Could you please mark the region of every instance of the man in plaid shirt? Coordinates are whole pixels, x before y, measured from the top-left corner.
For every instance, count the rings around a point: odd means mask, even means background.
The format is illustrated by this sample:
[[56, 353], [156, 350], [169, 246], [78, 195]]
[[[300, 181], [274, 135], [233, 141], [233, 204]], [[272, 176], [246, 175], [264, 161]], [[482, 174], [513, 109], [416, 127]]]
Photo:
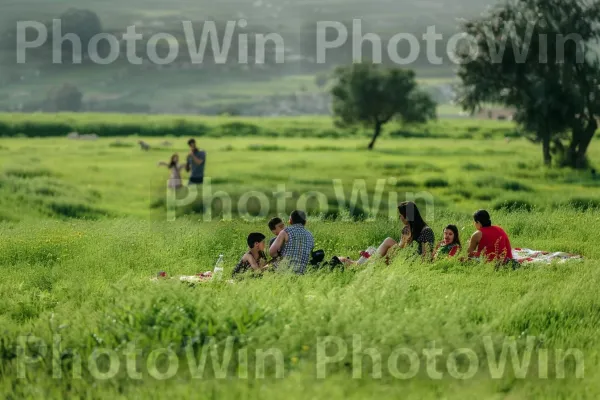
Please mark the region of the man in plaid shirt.
[[270, 247], [269, 252], [272, 257], [276, 257], [279, 253], [281, 256], [281, 261], [289, 263], [293, 271], [297, 274], [303, 274], [309, 262], [314, 246], [314, 239], [312, 233], [305, 229], [306, 219], [306, 214], [302, 211], [296, 210], [291, 213], [289, 221], [289, 226], [279, 233], [276, 239]]

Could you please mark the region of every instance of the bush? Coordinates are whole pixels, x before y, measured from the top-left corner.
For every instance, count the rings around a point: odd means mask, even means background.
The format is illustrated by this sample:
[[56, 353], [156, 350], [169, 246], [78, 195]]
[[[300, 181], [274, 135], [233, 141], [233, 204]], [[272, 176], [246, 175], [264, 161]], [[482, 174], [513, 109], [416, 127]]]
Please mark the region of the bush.
[[222, 135], [227, 136], [258, 136], [261, 130], [258, 126], [251, 124], [239, 122], [230, 122], [232, 123], [227, 123], [220, 126], [220, 131]]
[[518, 169], [523, 170], [525, 169], [529, 169], [529, 165], [527, 163], [523, 162], [518, 162], [517, 165], [516, 165]]
[[57, 217], [81, 219], [81, 218], [90, 219], [98, 219], [108, 214], [104, 211], [82, 204], [73, 203], [66, 201], [53, 201], [48, 204], [48, 208], [52, 215]]
[[520, 191], [524, 191], [528, 192], [532, 189], [526, 185], [521, 183], [517, 181], [506, 181], [502, 186], [503, 189], [517, 192]]
[[397, 187], [416, 187], [419, 185], [413, 181], [409, 179], [401, 179], [403, 180], [398, 180], [395, 185]]
[[28, 179], [40, 177], [50, 177], [54, 175], [52, 172], [46, 169], [10, 169], [5, 171], [5, 175], [19, 178], [24, 179]]
[[523, 135], [518, 131], [514, 130], [513, 131], [509, 131], [504, 133], [504, 135], [505, 137], [513, 139], [519, 138]]
[[529, 192], [533, 190], [526, 185], [520, 182], [516, 181], [507, 181], [503, 179], [496, 176], [486, 176], [478, 179], [474, 182], [476, 186], [481, 187], [496, 188], [505, 190], [518, 192], [520, 191]]
[[285, 151], [288, 149], [287, 148], [275, 145], [274, 145], [253, 144], [247, 147], [247, 150], [252, 151]]
[[600, 209], [600, 200], [595, 198], [572, 198], [565, 203], [567, 206], [579, 211], [596, 210]]
[[473, 197], [478, 200], [485, 201], [490, 201], [497, 197], [498, 197], [497, 193], [488, 191], [481, 191], [473, 194]]
[[330, 146], [318, 146], [310, 147], [312, 146], [308, 146], [304, 148], [304, 151], [328, 151], [326, 152], [335, 151], [343, 151], [344, 149], [342, 148]]
[[482, 165], [472, 163], [467, 163], [462, 166], [462, 169], [468, 171], [480, 171], [485, 169], [481, 166]]
[[327, 130], [322, 130], [318, 132], [317, 131], [316, 137], [321, 138], [339, 138], [344, 136], [342, 133], [336, 130], [332, 129], [325, 129]]
[[427, 180], [426, 180], [424, 184], [426, 188], [437, 188], [448, 187], [449, 183], [445, 179], [441, 178], [432, 178]]
[[470, 199], [473, 195], [471, 191], [464, 189], [457, 189], [459, 190], [451, 191], [451, 194], [456, 194], [465, 199]]
[[432, 133], [428, 131], [420, 132], [422, 131], [395, 130], [397, 131], [390, 132], [390, 137], [395, 138], [435, 138], [433, 139], [440, 138], [446, 138], [450, 136], [444, 134], [438, 133]]
[[493, 210], [500, 210], [508, 212], [523, 211], [531, 211], [535, 208], [533, 204], [525, 200], [519, 199], [510, 199], [508, 200], [503, 200], [496, 202], [493, 206]]

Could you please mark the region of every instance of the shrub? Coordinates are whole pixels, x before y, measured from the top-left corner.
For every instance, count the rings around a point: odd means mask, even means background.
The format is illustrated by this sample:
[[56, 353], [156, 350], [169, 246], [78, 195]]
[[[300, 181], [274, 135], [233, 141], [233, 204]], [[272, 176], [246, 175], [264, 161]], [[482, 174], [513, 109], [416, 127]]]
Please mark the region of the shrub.
[[519, 191], [523, 191], [528, 192], [533, 190], [526, 185], [520, 182], [516, 181], [507, 181], [503, 179], [496, 176], [486, 176], [478, 179], [474, 182], [476, 186], [481, 187], [496, 188], [505, 190], [518, 192]]
[[432, 133], [428, 131], [422, 131], [424, 132], [416, 131], [401, 130], [397, 130], [390, 133], [390, 137], [395, 138], [445, 138], [449, 137], [448, 135], [439, 133]]
[[520, 191], [524, 191], [528, 192], [532, 189], [526, 185], [521, 183], [517, 181], [506, 181], [502, 186], [503, 189], [517, 192]]
[[504, 133], [504, 135], [505, 137], [513, 139], [520, 138], [522, 135], [519, 131], [515, 130], [511, 130], [513, 131], [508, 131]]
[[66, 201], [53, 201], [48, 204], [49, 211], [55, 216], [59, 217], [81, 219], [79, 218], [92, 219], [97, 219], [107, 215], [105, 211], [101, 210], [82, 204], [73, 203]]
[[288, 149], [287, 148], [275, 145], [274, 145], [253, 144], [247, 147], [247, 150], [252, 151], [285, 151]]
[[430, 178], [432, 179], [427, 179], [424, 184], [426, 188], [436, 188], [447, 187], [449, 186], [448, 181], [442, 178]]
[[535, 208], [533, 204], [525, 200], [519, 199], [506, 199], [508, 200], [503, 200], [496, 202], [493, 206], [493, 210], [500, 210], [508, 212], [523, 211], [531, 211]]
[[489, 201], [495, 198], [496, 196], [496, 194], [495, 193], [485, 192], [481, 192], [474, 195], [474, 197], [475, 199], [483, 201]]
[[397, 187], [416, 187], [419, 185], [413, 181], [409, 179], [401, 179], [403, 180], [398, 180], [395, 185]]
[[230, 123], [227, 123], [220, 126], [220, 131], [222, 135], [227, 136], [256, 136], [262, 131], [259, 127], [253, 124], [244, 123], [240, 122], [234, 122]]
[[472, 163], [467, 163], [462, 166], [462, 169], [468, 171], [480, 171], [485, 169], [481, 166], [482, 165]]
[[342, 133], [336, 130], [332, 129], [325, 129], [327, 130], [322, 130], [318, 132], [317, 131], [316, 137], [321, 138], [339, 138], [344, 136]]
[[50, 177], [54, 175], [53, 173], [46, 169], [10, 169], [5, 171], [5, 175], [24, 179], [28, 179], [40, 177]]
[[578, 198], [573, 198], [567, 201], [566, 205], [580, 211], [595, 210], [600, 209], [600, 200], [595, 198], [584, 198], [576, 197]]
[[416, 169], [421, 172], [443, 172], [443, 169], [435, 165], [426, 163], [419, 163], [415, 165]]
[[473, 195], [471, 191], [464, 189], [457, 189], [459, 190], [451, 191], [451, 193], [456, 194], [465, 199], [470, 199]]
[[527, 169], [529, 169], [529, 165], [527, 163], [523, 162], [518, 162], [516, 166], [517, 166], [517, 168], [522, 170]]
[[328, 151], [326, 152], [333, 151], [343, 151], [344, 149], [342, 148], [330, 146], [318, 146], [310, 147], [312, 146], [308, 146], [304, 148], [304, 151]]

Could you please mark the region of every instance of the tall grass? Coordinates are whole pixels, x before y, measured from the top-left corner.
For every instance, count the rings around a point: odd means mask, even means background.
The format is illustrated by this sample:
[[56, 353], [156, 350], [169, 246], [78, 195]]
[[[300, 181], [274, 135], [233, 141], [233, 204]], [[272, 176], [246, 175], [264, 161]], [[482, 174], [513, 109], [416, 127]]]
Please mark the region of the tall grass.
[[[365, 137], [335, 139], [243, 136], [234, 139], [199, 137], [199, 145], [207, 151], [206, 177], [212, 192], [227, 192], [235, 204], [250, 191], [263, 192], [271, 203], [263, 218], [248, 222], [235, 213], [231, 222], [214, 213], [211, 222], [204, 222], [202, 201], [179, 207], [175, 221], [166, 221], [168, 170], [155, 165], [176, 153], [185, 158], [187, 138], [143, 137], [156, 151], [140, 151], [136, 137], [114, 140], [78, 141], [65, 138], [5, 138], [0, 140], [0, 273], [0, 396], [8, 398], [252, 398], [371, 398], [535, 398], [596, 398], [600, 393], [597, 286], [600, 251], [593, 238], [597, 236], [599, 186], [588, 172], [542, 168], [537, 147], [525, 140], [433, 138], [381, 138], [374, 151], [367, 151]], [[454, 259], [422, 264], [403, 251], [389, 266], [379, 263], [356, 269], [313, 271], [301, 277], [280, 273], [228, 283], [222, 280], [191, 287], [175, 279], [150, 281], [161, 270], [174, 277], [211, 270], [219, 254], [225, 255], [225, 279], [246, 249], [246, 234], [256, 230], [271, 238], [266, 219], [280, 213], [285, 217], [303, 194], [316, 191], [323, 193], [329, 211], [321, 214], [314, 201], [306, 204], [311, 216], [308, 226], [329, 260], [334, 254], [358, 258], [360, 251], [389, 237], [399, 238], [396, 202], [417, 194], [431, 194], [434, 206], [421, 208], [439, 240], [445, 224], [457, 224], [464, 245], [473, 231], [471, 212], [482, 207], [491, 211], [493, 222], [508, 230], [513, 246], [581, 254], [584, 261], [495, 271], [491, 265], [461, 264]], [[498, 352], [511, 337], [520, 355], [532, 345], [532, 360], [523, 380], [508, 355], [506, 373], [497, 379], [490, 376], [487, 339]], [[234, 355], [225, 370], [226, 379], [218, 379], [209, 354], [203, 379], [192, 379], [187, 351], [199, 360], [212, 336], [220, 358], [228, 342]], [[317, 378], [318, 339], [333, 335], [348, 352], [327, 366], [327, 379]], [[465, 381], [451, 377], [450, 352], [469, 348], [480, 364], [474, 375]], [[100, 380], [88, 362], [97, 349], [114, 350], [121, 366], [110, 379]], [[266, 130], [298, 132], [298, 121], [218, 120], [198, 119], [213, 129], [243, 121]], [[398, 379], [392, 363], [400, 348], [417, 353], [419, 368], [411, 379]], [[167, 357], [150, 360], [152, 351], [170, 349], [180, 363], [171, 379], [157, 380], [151, 374], [154, 360], [160, 373], [168, 371]], [[584, 376], [581, 380], [572, 357], [565, 363], [565, 380], [559, 377], [559, 350], [574, 349], [584, 355]], [[39, 362], [23, 365], [24, 358], [42, 350], [33, 339], [23, 354], [23, 335], [33, 335], [49, 345]], [[443, 378], [432, 379], [423, 351], [434, 346], [443, 353], [434, 366]], [[383, 181], [379, 218], [372, 222], [364, 217]], [[132, 346], [140, 352], [134, 366], [142, 379], [132, 379], [124, 352]], [[360, 358], [361, 350], [372, 348], [381, 356], [381, 378], [372, 375], [379, 364], [368, 355]], [[407, 374], [411, 366], [406, 355], [397, 357], [398, 371]], [[291, 195], [280, 210], [276, 207], [282, 184]], [[466, 355], [455, 359], [460, 373], [470, 368]], [[248, 379], [239, 377], [245, 365], [238, 352], [248, 353]], [[457, 135], [467, 126], [449, 123], [449, 135]], [[304, 121], [308, 127], [327, 130], [322, 120]], [[257, 350], [272, 350], [262, 369]], [[109, 364], [105, 356], [97, 360], [101, 372], [108, 372]], [[543, 379], [543, 354], [548, 353], [548, 379]], [[595, 141], [589, 150], [592, 160], [600, 149]], [[250, 201], [248, 209], [254, 216], [260, 209]], [[342, 181], [341, 192], [332, 185], [334, 178]], [[277, 375], [279, 359], [284, 369], [283, 378]], [[327, 347], [327, 355], [335, 354], [335, 345]], [[366, 188], [366, 203], [358, 188]], [[61, 344], [51, 345], [59, 334]]]
[[[131, 219], [95, 222], [44, 221], [0, 225], [0, 267], [4, 274], [0, 286], [0, 392], [15, 397], [155, 397], [174, 396], [225, 397], [252, 396], [305, 398], [307, 390], [315, 397], [370, 397], [374, 391], [385, 397], [396, 397], [408, 389], [414, 398], [433, 397], [441, 390], [449, 397], [492, 397], [509, 393], [519, 398], [558, 395], [582, 397], [598, 393], [598, 304], [596, 290], [600, 275], [596, 266], [600, 253], [595, 243], [581, 239], [594, 236], [595, 212], [578, 212], [565, 208], [541, 213], [492, 213], [493, 219], [508, 231], [515, 246], [574, 251], [586, 256], [585, 262], [497, 271], [487, 265], [463, 265], [448, 260], [426, 265], [400, 255], [391, 266], [378, 264], [341, 272], [312, 272], [303, 277], [275, 274], [228, 283], [213, 282], [190, 287], [176, 280], [149, 281], [161, 269], [174, 277], [210, 270], [218, 254], [225, 254], [227, 276], [245, 249], [245, 235], [253, 230], [268, 233], [267, 224], [242, 222], [198, 224], [194, 219], [152, 223]], [[397, 222], [358, 223], [310, 221], [308, 226], [328, 257], [336, 254], [357, 257], [359, 251], [399, 232]], [[516, 378], [509, 356], [506, 372], [500, 379], [491, 379], [485, 341], [489, 339], [499, 354], [505, 339], [514, 336], [519, 354], [527, 350], [527, 336], [534, 337], [534, 353], [525, 379]], [[33, 335], [51, 345], [53, 335], [60, 335], [60, 366], [53, 366], [50, 355], [37, 364], [25, 366], [25, 379], [18, 379], [17, 348], [19, 335]], [[235, 354], [226, 369], [227, 381], [216, 379], [210, 355], [201, 387], [190, 376], [187, 350], [198, 359], [210, 337], [215, 338], [220, 358], [229, 339]], [[349, 349], [346, 355], [327, 366], [327, 380], [316, 378], [318, 337], [334, 336]], [[176, 376], [164, 381], [153, 379], [146, 362], [151, 351], [169, 348], [180, 360]], [[475, 375], [464, 381], [452, 377], [446, 361], [450, 352], [468, 348], [478, 357], [480, 367]], [[121, 366], [114, 378], [101, 381], [88, 368], [90, 354], [97, 349], [116, 350]], [[405, 380], [395, 378], [387, 362], [398, 347], [414, 350], [421, 360], [417, 375]], [[566, 379], [558, 379], [553, 358], [558, 349], [578, 348], [585, 355], [585, 379], [576, 379], [576, 363], [566, 363]], [[465, 240], [472, 229], [469, 215], [439, 212], [430, 222], [439, 239], [443, 225], [456, 222]], [[372, 378], [374, 363], [365, 355], [361, 367], [354, 367], [353, 352], [358, 350], [357, 334], [362, 349], [374, 348], [382, 355], [382, 379]], [[276, 357], [266, 358], [263, 380], [256, 368], [257, 350], [276, 349], [283, 359], [284, 376], [278, 379]], [[444, 354], [437, 359], [436, 370], [442, 374], [442, 380], [431, 379], [423, 352], [433, 344]], [[125, 350], [130, 345], [141, 351], [134, 368], [142, 374], [139, 381], [127, 374]], [[545, 348], [550, 356], [549, 379], [538, 379], [538, 353]], [[249, 355], [248, 379], [239, 379], [240, 349]], [[71, 379], [80, 356], [82, 361], [81, 379]], [[160, 372], [168, 370], [166, 358], [156, 361]], [[398, 366], [405, 373], [410, 365], [401, 357]], [[38, 348], [33, 341], [25, 354], [33, 356]], [[466, 359], [459, 358], [459, 371], [467, 370]], [[100, 369], [107, 372], [106, 360], [99, 360]], [[58, 367], [64, 378], [53, 379]], [[335, 346], [329, 346], [327, 354], [335, 354]]]

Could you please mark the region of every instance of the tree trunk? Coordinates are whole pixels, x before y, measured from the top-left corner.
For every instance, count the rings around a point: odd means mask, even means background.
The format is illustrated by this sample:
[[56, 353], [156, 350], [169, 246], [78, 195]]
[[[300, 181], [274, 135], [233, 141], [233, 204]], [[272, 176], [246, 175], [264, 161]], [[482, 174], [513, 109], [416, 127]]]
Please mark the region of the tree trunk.
[[374, 133], [371, 141], [368, 147], [369, 150], [372, 150], [377, 139], [381, 132], [382, 123], [378, 121], [375, 124]]
[[579, 138], [578, 136], [574, 134], [570, 145], [568, 149], [565, 154], [564, 161], [565, 159], [565, 164], [564, 166], [575, 168], [577, 156], [579, 142]]
[[593, 138], [598, 127], [596, 120], [592, 117], [589, 122], [582, 136], [580, 136], [580, 140], [578, 144], [577, 153], [574, 161], [574, 168], [582, 169], [587, 167], [587, 160], [586, 158], [587, 150]]
[[548, 135], [544, 135], [543, 140], [543, 150], [544, 164], [547, 166], [551, 166], [552, 159], [550, 147], [550, 138]]
[[573, 129], [571, 142], [566, 157], [565, 165], [575, 169], [582, 169], [587, 167], [586, 153], [589, 146], [598, 126], [594, 117], [588, 119], [586, 126], [579, 126]]

